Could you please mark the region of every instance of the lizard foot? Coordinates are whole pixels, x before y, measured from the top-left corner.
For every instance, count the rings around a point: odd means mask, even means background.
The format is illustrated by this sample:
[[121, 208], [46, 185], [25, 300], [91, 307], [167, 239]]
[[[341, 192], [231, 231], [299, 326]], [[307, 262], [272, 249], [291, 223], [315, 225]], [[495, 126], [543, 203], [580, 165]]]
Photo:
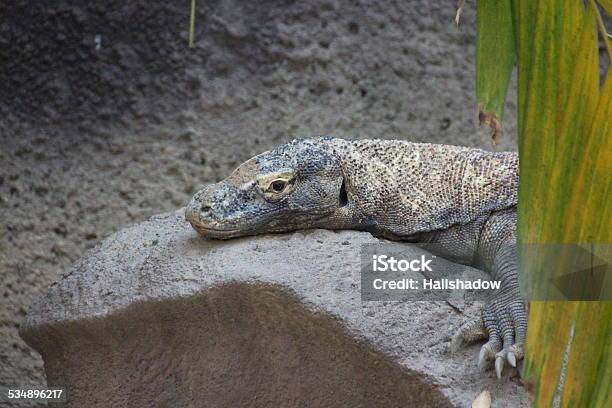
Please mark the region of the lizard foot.
[[483, 345], [479, 354], [478, 365], [481, 370], [486, 370], [494, 360], [496, 376], [500, 379], [506, 362], [514, 368], [524, 355], [523, 349], [527, 327], [527, 312], [522, 301], [515, 296], [506, 294], [495, 298], [484, 307], [482, 314], [483, 322], [489, 337], [488, 342]]
[[527, 313], [522, 301], [512, 300], [516, 297], [502, 296], [488, 303], [482, 311], [482, 316], [463, 325], [452, 338], [450, 348], [453, 353], [463, 345], [489, 338], [487, 342], [481, 347], [478, 359], [478, 367], [483, 371], [487, 370], [493, 361], [497, 377], [500, 379], [506, 362], [514, 368], [524, 355], [523, 346], [525, 338], [527, 325]]

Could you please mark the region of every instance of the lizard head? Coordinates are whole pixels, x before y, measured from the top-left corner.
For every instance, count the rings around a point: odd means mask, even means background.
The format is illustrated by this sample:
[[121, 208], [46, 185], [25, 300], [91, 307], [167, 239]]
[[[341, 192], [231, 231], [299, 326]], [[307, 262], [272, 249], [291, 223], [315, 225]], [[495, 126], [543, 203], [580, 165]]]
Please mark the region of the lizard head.
[[342, 218], [342, 209], [348, 202], [340, 161], [329, 145], [321, 142], [332, 140], [331, 138], [317, 138], [297, 140], [279, 146], [273, 150], [258, 155], [239, 166], [229, 177], [215, 184], [207, 186], [196, 193], [186, 208], [185, 215], [195, 230], [205, 237], [223, 239], [273, 232], [281, 232], [320, 227], [333, 228], [334, 223], [339, 223]]

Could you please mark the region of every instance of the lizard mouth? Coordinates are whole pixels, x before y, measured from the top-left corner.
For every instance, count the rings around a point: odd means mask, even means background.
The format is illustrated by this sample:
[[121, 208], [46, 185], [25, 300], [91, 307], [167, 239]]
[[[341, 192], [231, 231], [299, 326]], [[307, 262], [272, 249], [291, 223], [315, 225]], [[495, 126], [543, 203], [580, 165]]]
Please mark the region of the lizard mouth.
[[231, 238], [239, 236], [244, 235], [244, 232], [239, 229], [228, 229], [212, 228], [208, 226], [201, 224], [191, 222], [192, 227], [201, 235], [208, 238], [223, 239], [227, 238]]
[[213, 239], [218, 239], [222, 240], [247, 236], [257, 235], [261, 233], [281, 233], [303, 229], [318, 228], [316, 221], [325, 218], [328, 214], [323, 214], [313, 219], [310, 219], [308, 224], [304, 224], [301, 228], [283, 225], [272, 227], [268, 226], [265, 231], [258, 231], [256, 227], [246, 228], [248, 227], [238, 228], [215, 228], [198, 222], [190, 221], [191, 226], [203, 237]]
[[190, 204], [185, 211], [185, 218], [200, 235], [207, 238], [224, 239], [236, 237], [244, 235], [244, 232], [242, 228], [220, 228], [213, 223], [209, 222], [199, 215], [199, 205], [194, 205]]

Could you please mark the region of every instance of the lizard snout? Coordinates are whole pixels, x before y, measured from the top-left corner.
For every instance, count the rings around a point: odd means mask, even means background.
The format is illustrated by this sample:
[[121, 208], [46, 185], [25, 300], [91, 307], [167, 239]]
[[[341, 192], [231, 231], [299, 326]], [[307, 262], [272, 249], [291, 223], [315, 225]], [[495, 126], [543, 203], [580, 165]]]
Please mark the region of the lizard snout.
[[213, 203], [208, 192], [208, 187], [196, 193], [187, 206], [185, 212], [185, 217], [192, 225], [197, 230], [204, 228], [213, 221]]
[[240, 226], [240, 220], [237, 218], [242, 214], [238, 204], [240, 201], [238, 195], [239, 191], [235, 186], [222, 182], [204, 188], [194, 195], [185, 210], [185, 218], [197, 232], [204, 236], [214, 238], [228, 238], [236, 235], [237, 230]]

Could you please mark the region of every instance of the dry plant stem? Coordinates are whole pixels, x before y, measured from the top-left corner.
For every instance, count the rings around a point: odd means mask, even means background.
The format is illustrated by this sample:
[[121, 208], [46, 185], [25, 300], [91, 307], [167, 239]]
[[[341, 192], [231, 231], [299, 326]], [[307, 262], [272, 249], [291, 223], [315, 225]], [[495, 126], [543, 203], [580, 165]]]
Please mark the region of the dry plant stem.
[[194, 38], [195, 18], [195, 16], [196, 0], [191, 0], [191, 11], [190, 16], [189, 37], [189, 47], [193, 49]]

